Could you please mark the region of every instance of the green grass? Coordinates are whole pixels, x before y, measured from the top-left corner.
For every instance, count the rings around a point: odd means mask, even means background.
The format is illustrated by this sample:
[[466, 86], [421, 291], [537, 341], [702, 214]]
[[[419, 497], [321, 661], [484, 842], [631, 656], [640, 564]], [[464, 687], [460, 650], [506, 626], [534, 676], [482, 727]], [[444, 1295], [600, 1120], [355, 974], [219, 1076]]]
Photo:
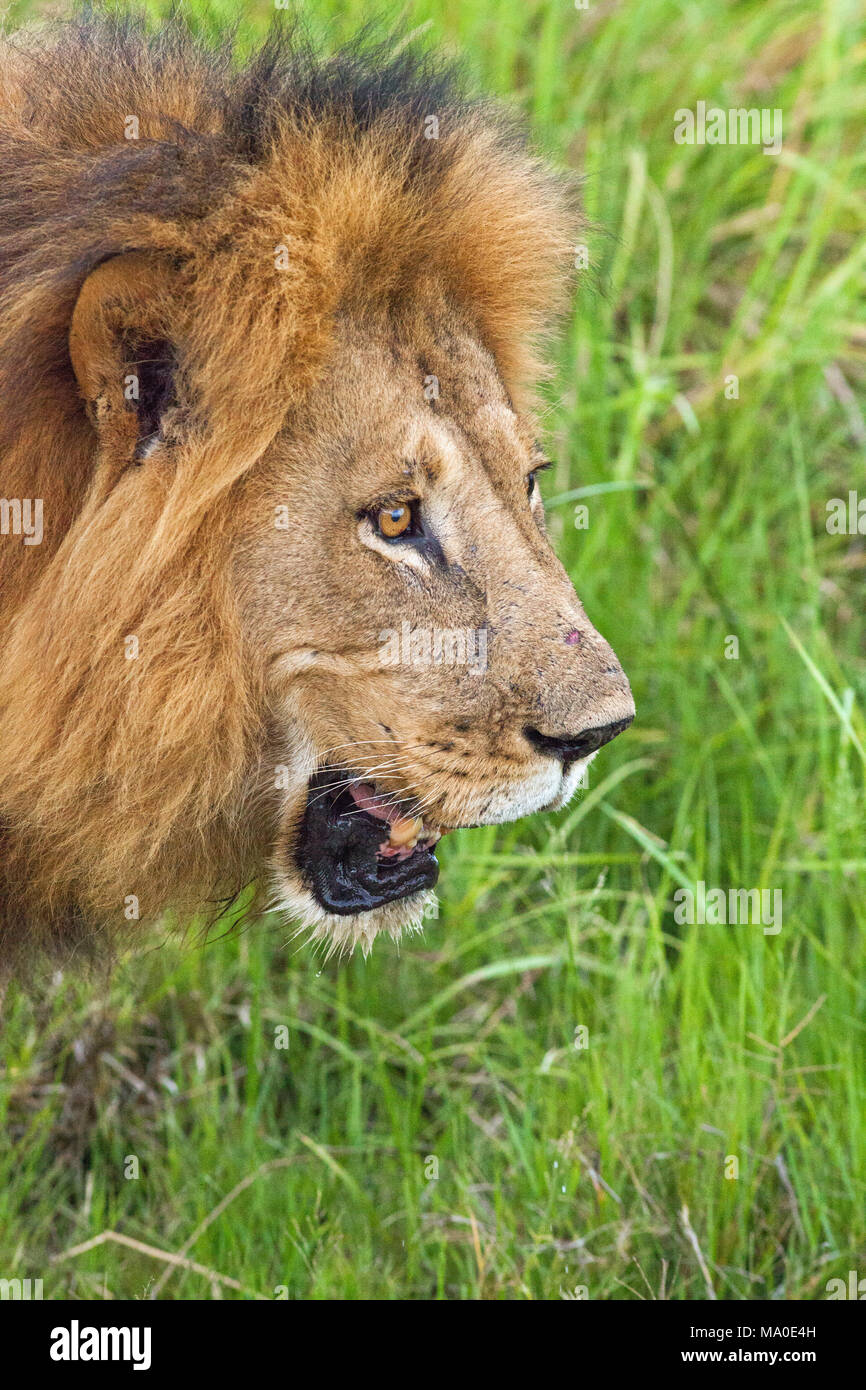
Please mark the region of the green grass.
[[[442, 850], [441, 911], [420, 942], [325, 966], [272, 920], [205, 946], [179, 942], [126, 958], [107, 988], [66, 979], [29, 998], [13, 989], [5, 1002], [0, 1100], [0, 1276], [43, 1277], [46, 1297], [145, 1297], [168, 1267], [155, 1256], [115, 1244], [51, 1259], [108, 1229], [161, 1250], [180, 1251], [227, 1193], [251, 1180], [193, 1241], [187, 1256], [248, 1292], [306, 1298], [506, 1298], [683, 1299], [724, 1298], [824, 1298], [827, 1279], [866, 1269], [866, 1020], [862, 947], [866, 928], [864, 538], [827, 534], [825, 502], [858, 487], [865, 497], [866, 31], [857, 1], [745, 0], [572, 5], [565, 0], [434, 0], [384, 9], [433, 43], [466, 53], [474, 79], [527, 111], [543, 149], [584, 173], [591, 263], [562, 338], [544, 426], [557, 469], [545, 479], [552, 535], [590, 614], [627, 666], [639, 719], [592, 767], [590, 792], [557, 818], [455, 835]], [[675, 145], [673, 111], [698, 102], [782, 108], [786, 143], [777, 159], [755, 147]], [[782, 889], [785, 924], [775, 937], [754, 926], [677, 926], [672, 894], [693, 883]], [[315, 30], [339, 39], [369, 10], [361, 0], [309, 4]], [[160, 1297], [211, 1297], [208, 1274], [172, 1271]], [[574, 528], [574, 503], [589, 506], [589, 529]], [[262, 4], [246, 11], [250, 31], [269, 13]], [[727, 636], [739, 638], [739, 658], [725, 659]], [[278, 1026], [288, 1027], [289, 1050], [274, 1047]], [[729, 375], [739, 377], [739, 399], [724, 396]], [[132, 1154], [141, 1176], [123, 1176]]]

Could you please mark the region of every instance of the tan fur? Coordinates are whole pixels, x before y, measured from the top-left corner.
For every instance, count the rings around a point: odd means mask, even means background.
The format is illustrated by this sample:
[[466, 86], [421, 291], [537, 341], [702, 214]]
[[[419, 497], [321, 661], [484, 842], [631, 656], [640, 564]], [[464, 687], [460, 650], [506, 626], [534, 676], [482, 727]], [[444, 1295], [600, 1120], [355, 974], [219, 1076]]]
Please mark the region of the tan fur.
[[[357, 745], [346, 765], [364, 774], [391, 739], [395, 795], [425, 797], [443, 826], [483, 819], [485, 789], [517, 786], [539, 763], [520, 735], [524, 722], [556, 730], [631, 704], [627, 683], [608, 648], [590, 627], [525, 498], [525, 476], [536, 458], [529, 410], [537, 332], [562, 298], [571, 230], [559, 184], [480, 106], [443, 109], [439, 141], [425, 141], [417, 100], [354, 127], [340, 102], [293, 106], [272, 93], [250, 158], [240, 117], [245, 89], [226, 54], [210, 58], [177, 32], [149, 45], [137, 29], [97, 21], [79, 32], [4, 41], [0, 58], [0, 496], [44, 500], [43, 544], [0, 536], [0, 948], [11, 961], [24, 944], [70, 945], [128, 924], [131, 894], [145, 920], [172, 908], [186, 916], [260, 878], [312, 928], [363, 941], [416, 920], [419, 904], [395, 904], [380, 922], [325, 923], [310, 910], [290, 863], [306, 777], [338, 745]], [[359, 540], [357, 512], [406, 477], [441, 515], [455, 574], [413, 579]], [[406, 617], [444, 627], [492, 624], [497, 647], [483, 681], [459, 671], [381, 670], [379, 632]], [[159, 339], [175, 346], [175, 394], [144, 454], [122, 384], [135, 361], [129, 345]], [[422, 383], [432, 373], [442, 381], [439, 401], [426, 401]], [[291, 766], [290, 789], [275, 787], [274, 766]], [[565, 648], [562, 634], [579, 624], [583, 646]], [[141, 123], [138, 142], [123, 139], [129, 113]], [[291, 531], [274, 528], [276, 507], [288, 506]], [[137, 638], [138, 658], [126, 659], [126, 638]]]

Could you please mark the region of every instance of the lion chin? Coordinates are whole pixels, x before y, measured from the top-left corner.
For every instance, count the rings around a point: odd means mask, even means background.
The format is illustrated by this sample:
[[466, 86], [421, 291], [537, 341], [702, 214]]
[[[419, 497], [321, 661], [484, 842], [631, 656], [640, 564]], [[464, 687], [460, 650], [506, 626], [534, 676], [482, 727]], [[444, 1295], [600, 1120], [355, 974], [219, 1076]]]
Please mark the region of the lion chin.
[[291, 939], [301, 937], [310, 945], [322, 947], [325, 959], [337, 955], [341, 957], [360, 949], [365, 958], [370, 954], [376, 937], [383, 933], [398, 943], [404, 934], [411, 936], [421, 934], [425, 920], [438, 915], [438, 900], [434, 890], [422, 891], [375, 909], [349, 916], [343, 916], [327, 912], [310, 892], [293, 888], [284, 880], [278, 885], [276, 900], [272, 903], [273, 910], [283, 913], [294, 924]]
[[[338, 769], [320, 768], [308, 779], [304, 812], [292, 831], [291, 846], [283, 845], [272, 871], [274, 889], [271, 908], [296, 924], [291, 938], [302, 937], [309, 944], [321, 944], [325, 957], [350, 955], [358, 947], [366, 958], [377, 936], [386, 935], [394, 941], [423, 932], [423, 922], [438, 915], [438, 899], [434, 890], [439, 870], [434, 850], [442, 835], [450, 832], [428, 824], [413, 814], [413, 806], [376, 793], [374, 786], [357, 777], [346, 778]], [[561, 810], [585, 783], [585, 772], [597, 753], [592, 753], [562, 772], [559, 786], [552, 796], [538, 789], [531, 805], [517, 804], [495, 817], [495, 822], [515, 819], [524, 812]]]

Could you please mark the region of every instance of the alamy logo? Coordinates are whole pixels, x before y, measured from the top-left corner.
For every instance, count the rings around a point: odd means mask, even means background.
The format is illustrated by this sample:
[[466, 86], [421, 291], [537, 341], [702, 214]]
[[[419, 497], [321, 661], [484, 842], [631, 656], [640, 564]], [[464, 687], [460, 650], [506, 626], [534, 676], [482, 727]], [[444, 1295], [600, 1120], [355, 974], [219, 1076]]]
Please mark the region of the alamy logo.
[[14, 535], [23, 537], [23, 544], [32, 546], [41, 544], [43, 537], [43, 499], [12, 499], [0, 498], [0, 536]]
[[680, 108], [674, 114], [675, 123], [674, 139], [677, 144], [746, 145], [763, 145], [763, 154], [778, 155], [782, 148], [782, 109], [735, 108], [727, 110], [710, 106], [702, 100], [697, 102], [695, 110]]
[[487, 669], [487, 628], [467, 629], [412, 628], [409, 622], [404, 620], [400, 629], [384, 629], [379, 634], [380, 648], [379, 653], [381, 665], [390, 666], [403, 665], [416, 666], [449, 665], [467, 665], [475, 675]]
[[152, 1329], [148, 1327], [81, 1327], [78, 1320], [73, 1319], [69, 1327], [57, 1326], [51, 1330], [50, 1358], [56, 1361], [124, 1361], [133, 1363], [133, 1371], [150, 1369]]
[[782, 893], [780, 889], [729, 889], [727, 893], [718, 887], [708, 889], [704, 881], [698, 881], [694, 889], [680, 888], [674, 894], [674, 921], [680, 925], [762, 925], [765, 935], [777, 935], [782, 926]]

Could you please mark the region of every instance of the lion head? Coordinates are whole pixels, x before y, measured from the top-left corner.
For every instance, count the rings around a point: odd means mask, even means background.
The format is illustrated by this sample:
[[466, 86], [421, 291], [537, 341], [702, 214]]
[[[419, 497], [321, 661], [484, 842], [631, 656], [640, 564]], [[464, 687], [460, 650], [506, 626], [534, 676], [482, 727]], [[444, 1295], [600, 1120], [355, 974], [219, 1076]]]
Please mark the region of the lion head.
[[[296, 39], [275, 33], [243, 68], [172, 27], [149, 36], [133, 23], [89, 19], [83, 26], [5, 42], [0, 61], [0, 465], [5, 506], [0, 611], [0, 920], [5, 942], [70, 942], [169, 910], [193, 914], [255, 882], [313, 935], [342, 948], [417, 925], [438, 874], [434, 845], [443, 833], [564, 806], [596, 751], [632, 721], [629, 684], [611, 648], [591, 625], [547, 538], [536, 476], [546, 465], [531, 407], [537, 333], [562, 301], [573, 233], [564, 190], [499, 111], [457, 96], [452, 75], [419, 58], [350, 51], [319, 61]], [[39, 503], [40, 537], [23, 523]]]

